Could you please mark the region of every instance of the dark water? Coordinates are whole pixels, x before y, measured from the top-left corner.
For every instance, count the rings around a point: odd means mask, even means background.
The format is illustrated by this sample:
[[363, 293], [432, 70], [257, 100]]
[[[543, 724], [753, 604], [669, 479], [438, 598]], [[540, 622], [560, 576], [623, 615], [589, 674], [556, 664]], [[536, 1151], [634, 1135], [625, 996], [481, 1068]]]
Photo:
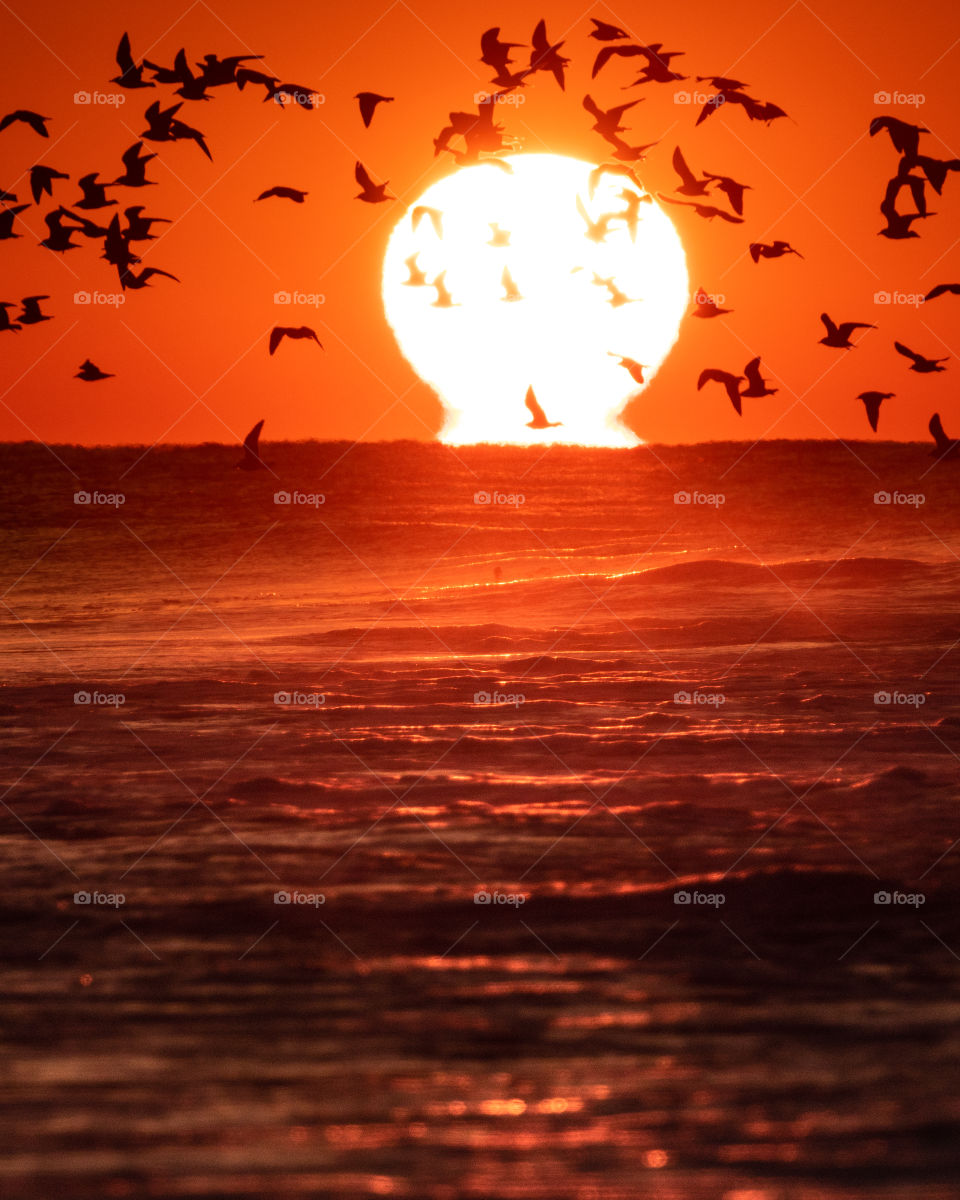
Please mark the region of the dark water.
[[[960, 466], [932, 463], [925, 446], [769, 442], [613, 451], [325, 444], [274, 445], [272, 475], [234, 472], [235, 450], [0, 447], [3, 546], [2, 789], [0, 1194], [21, 1197], [342, 1197], [759, 1200], [954, 1197], [960, 1188], [957, 1081], [960, 1002], [960, 696]], [[78, 491], [124, 496], [123, 504], [73, 502]], [[723, 497], [723, 503], [675, 503], [678, 492]], [[278, 491], [325, 498], [277, 505]], [[475, 494], [499, 492], [513, 503], [475, 503]]]

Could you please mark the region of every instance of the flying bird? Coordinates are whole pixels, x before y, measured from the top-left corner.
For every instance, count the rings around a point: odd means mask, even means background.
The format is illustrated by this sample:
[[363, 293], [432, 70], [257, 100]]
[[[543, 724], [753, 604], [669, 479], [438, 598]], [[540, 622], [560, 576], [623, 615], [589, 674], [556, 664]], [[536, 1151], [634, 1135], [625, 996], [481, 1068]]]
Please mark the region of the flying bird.
[[949, 360], [949, 356], [937, 359], [931, 359], [912, 351], [901, 342], [895, 340], [894, 345], [898, 353], [912, 360], [911, 370], [918, 373], [925, 374], [945, 371], [945, 367], [938, 365]]
[[941, 284], [936, 286], [924, 296], [925, 301], [929, 301], [946, 294], [960, 295], [960, 284]]
[[508, 302], [521, 300], [524, 298], [520, 292], [507, 266], [504, 266], [501, 278], [501, 284], [504, 288], [505, 294], [501, 299]]
[[658, 193], [659, 199], [673, 204], [693, 207], [697, 215], [704, 219], [711, 220], [718, 216], [729, 223], [742, 224], [744, 219], [726, 212], [713, 206], [701, 204], [694, 201], [688, 201], [680, 200]]
[[156, 86], [154, 82], [142, 80], [144, 65], [136, 65], [132, 56], [129, 35], [125, 32], [120, 40], [116, 53], [116, 62], [120, 69], [120, 74], [109, 81], [127, 89], [136, 89]]
[[48, 236], [41, 240], [38, 244], [52, 251], [63, 253], [72, 248], [77, 248], [79, 244], [71, 240], [74, 233], [79, 232], [78, 228], [74, 226], [64, 227], [62, 223], [64, 216], [71, 215], [65, 210], [60, 208], [47, 214], [44, 219], [48, 229]]
[[279, 83], [272, 79], [267, 88], [267, 93], [264, 98], [264, 102], [271, 100], [283, 107], [291, 105], [312, 110], [318, 107], [322, 101], [316, 89], [302, 85], [286, 83]]
[[618, 175], [626, 178], [639, 189], [643, 187], [632, 168], [624, 164], [618, 163], [605, 163], [593, 169], [588, 178], [588, 198], [593, 199], [596, 189], [604, 175]]
[[19, 214], [29, 208], [30, 204], [24, 204], [9, 208], [0, 209], [0, 240], [6, 240], [22, 236], [13, 232], [14, 221]]
[[613, 218], [613, 214], [603, 214], [594, 222], [590, 217], [579, 194], [576, 199], [576, 209], [587, 225], [585, 236], [595, 242], [600, 243], [604, 241], [609, 231], [609, 223]]
[[510, 232], [502, 229], [497, 223], [489, 223], [493, 235], [487, 244], [493, 247], [501, 248], [510, 246]]
[[768, 259], [775, 259], [791, 253], [803, 258], [787, 241], [777, 240], [772, 243], [749, 243], [749, 252], [754, 264], [758, 263], [761, 258]]
[[162, 142], [192, 139], [212, 162], [212, 156], [201, 132], [176, 119], [175, 115], [182, 106], [182, 101], [166, 109], [161, 109], [158, 101], [150, 105], [146, 111], [145, 116], [149, 128], [138, 136], [147, 140]]
[[19, 332], [21, 329], [21, 325], [10, 320], [7, 309], [16, 306], [11, 302], [0, 302], [0, 332]]
[[748, 185], [742, 184], [727, 176], [704, 172], [706, 179], [717, 184], [718, 189], [726, 194], [734, 211], [740, 216], [743, 212], [744, 191], [753, 189]]
[[175, 90], [175, 94], [192, 101], [205, 101], [212, 98], [205, 93], [207, 85], [203, 74], [195, 77], [187, 62], [185, 49], [181, 48], [176, 56], [173, 68], [163, 68], [145, 59], [144, 66], [154, 71], [154, 80], [166, 84], [176, 83], [180, 85]]
[[130, 247], [131, 237], [129, 231], [121, 230], [119, 214], [115, 213], [110, 223], [104, 239], [104, 252], [101, 257], [111, 264], [117, 266], [121, 275], [132, 265], [141, 261], [132, 251]]
[[139, 205], [126, 208], [123, 212], [129, 224], [123, 235], [127, 241], [146, 240], [154, 240], [156, 235], [152, 235], [150, 227], [154, 223], [172, 223], [170, 219], [165, 218], [149, 217], [142, 216], [144, 205]]
[[545, 20], [541, 20], [535, 28], [531, 41], [530, 72], [541, 71], [547, 71], [553, 74], [561, 90], [565, 90], [565, 67], [569, 64], [569, 59], [562, 57], [558, 52], [565, 43], [561, 42], [551, 45], [547, 36]]
[[286, 198], [298, 204], [302, 204], [309, 192], [285, 186], [275, 186], [266, 190], [256, 197], [254, 202], [260, 201], [271, 197]]
[[288, 327], [276, 326], [271, 332], [269, 342], [269, 352], [271, 356], [275, 354], [277, 348], [284, 337], [295, 340], [300, 339], [311, 339], [323, 350], [322, 344], [313, 329], [305, 325], [298, 327]]
[[165, 277], [177, 282], [181, 282], [175, 275], [157, 268], [147, 267], [138, 274], [128, 269], [118, 271], [122, 289], [139, 290], [149, 286], [149, 279], [157, 275]]
[[411, 226], [413, 231], [416, 231], [424, 216], [429, 217], [435, 233], [438, 238], [443, 238], [442, 220], [443, 214], [441, 210], [422, 205], [415, 208], [411, 215]]
[[696, 122], [698, 126], [718, 109], [730, 105], [741, 106], [751, 122], [758, 120], [768, 123], [775, 119], [786, 117], [786, 112], [776, 104], [758, 101], [737, 88], [718, 88], [717, 94], [707, 99]]
[[111, 373], [105, 373], [90, 360], [86, 359], [81, 365], [80, 369], [74, 377], [82, 380], [86, 382], [95, 382], [114, 377]]
[[563, 422], [552, 422], [548, 421], [544, 412], [535, 395], [533, 387], [529, 386], [525, 398], [525, 403], [532, 417], [531, 421], [527, 422], [527, 427], [537, 430], [560, 426]]
[[652, 197], [647, 193], [640, 194], [628, 188], [620, 191], [619, 198], [623, 200], [626, 206], [622, 211], [612, 214], [613, 219], [623, 220], [629, 233], [631, 241], [635, 241], [639, 222], [639, 207], [641, 203], [652, 203]]
[[94, 210], [118, 204], [117, 200], [106, 200], [105, 188], [111, 184], [97, 182], [99, 173], [95, 172], [81, 177], [78, 181], [82, 194], [81, 198], [75, 202], [74, 207], [90, 210]]
[[264, 419], [260, 419], [252, 428], [246, 436], [242, 445], [243, 454], [240, 460], [235, 465], [236, 469], [251, 471], [266, 468], [259, 454], [259, 439], [264, 423]]
[[592, 281], [595, 285], [606, 287], [610, 297], [608, 302], [612, 307], [617, 308], [629, 303], [638, 302], [636, 298], [630, 298], [616, 286], [613, 278], [602, 278], [594, 271]]
[[355, 177], [357, 182], [363, 190], [354, 198], [370, 203], [379, 203], [396, 198], [386, 194], [386, 189], [390, 181], [388, 180], [381, 184], [375, 184], [361, 162], [357, 161], [355, 168]]
[[631, 358], [618, 355], [612, 352], [606, 352], [611, 356], [619, 359], [619, 365], [627, 370], [636, 383], [643, 386], [644, 382], [643, 371], [649, 369], [646, 365], [642, 364]]
[[760, 372], [760, 356], [756, 356], [744, 367], [744, 374], [749, 386], [740, 393], [741, 397], [759, 398], [776, 394], [779, 389], [769, 389]]
[[484, 32], [481, 37], [481, 62], [493, 68], [496, 72], [498, 77], [508, 73], [507, 69], [512, 61], [509, 53], [511, 49], [520, 48], [525, 44], [502, 42], [499, 37], [501, 27], [492, 27]]
[[17, 316], [16, 320], [23, 325], [38, 324], [46, 320], [52, 319], [51, 315], [43, 313], [40, 308], [40, 302], [51, 297], [45, 295], [23, 297], [21, 303], [23, 311]]
[[935, 450], [932, 452], [940, 458], [952, 458], [960, 455], [960, 440], [949, 438], [945, 433], [939, 414], [934, 412], [929, 423], [928, 428], [935, 442]]
[[406, 266], [409, 272], [409, 278], [401, 282], [406, 286], [425, 286], [427, 283], [426, 273], [418, 267], [417, 261], [419, 256], [419, 252], [417, 252], [407, 258], [404, 265]]
[[436, 288], [437, 292], [437, 297], [432, 303], [432, 307], [446, 308], [458, 306], [452, 299], [451, 295], [445, 284], [445, 278], [446, 270], [437, 275], [430, 285]]
[[642, 101], [638, 99], [606, 110], [601, 109], [588, 93], [583, 100], [583, 107], [595, 119], [592, 129], [607, 139], [626, 129], [620, 122], [624, 113]]
[[857, 398], [863, 402], [870, 428], [877, 433], [880, 408], [883, 400], [893, 398], [896, 394], [873, 391], [867, 391], [859, 394]]
[[826, 330], [826, 336], [818, 340], [821, 344], [835, 348], [841, 348], [845, 349], [854, 348], [849, 339], [852, 331], [859, 328], [870, 329], [876, 328], [876, 326], [858, 322], [847, 322], [837, 325], [825, 312], [821, 314], [820, 319]]
[[[196, 66], [200, 68], [202, 83], [206, 88], [238, 84], [238, 76], [242, 63], [249, 61], [262, 59], [263, 55], [234, 55], [221, 59], [217, 54], [209, 53], [204, 55], [203, 62], [197, 62]], [[275, 82], [272, 77], [260, 77]], [[249, 74], [258, 74], [251, 70]]]
[[28, 110], [15, 110], [3, 116], [0, 120], [0, 133], [15, 122], [21, 122], [30, 126], [36, 133], [45, 138], [49, 137], [45, 122], [51, 119]]
[[361, 92], [356, 94], [354, 98], [359, 102], [359, 107], [362, 120], [365, 127], [369, 127], [377, 107], [381, 103], [394, 101], [394, 97], [386, 96], [371, 92]]
[[647, 60], [645, 65], [631, 87], [653, 82], [666, 84], [686, 79], [687, 76], [671, 70], [669, 64], [671, 59], [682, 56], [684, 52], [670, 52], [662, 51], [660, 43], [655, 43], [649, 46], [641, 48]]
[[[948, 173], [960, 171], [960, 158], [955, 158], [951, 160], [939, 160], [924, 156], [918, 156], [915, 165], [919, 166], [928, 182], [932, 185], [936, 193], [940, 195]], [[907, 162], [904, 158], [901, 162]]]
[[674, 151], [672, 158], [672, 165], [681, 180], [681, 185], [675, 189], [678, 194], [686, 196], [707, 196], [711, 183], [712, 177], [706, 175], [702, 178], [698, 178], [689, 168], [678, 145]]
[[706, 319], [716, 317], [733, 311], [718, 306], [701, 286], [695, 294], [693, 310], [690, 315]]
[[595, 27], [588, 36], [600, 41], [609, 41], [623, 39], [629, 36], [624, 30], [614, 25], [603, 22], [594, 18], [590, 18]]
[[69, 179], [69, 175], [58, 171], [53, 168], [41, 165], [36, 165], [30, 169], [29, 175], [31, 191], [35, 203], [39, 204], [42, 194], [52, 196], [52, 184], [54, 179]]
[[732, 404], [738, 415], [742, 415], [741, 399], [739, 385], [743, 378], [718, 369], [706, 369], [701, 372], [698, 381], [697, 388], [699, 392], [707, 382], [717, 382], [723, 385]]
[[895, 150], [912, 165], [916, 161], [919, 151], [919, 138], [920, 134], [929, 132], [926, 128], [911, 124], [889, 116], [874, 117], [870, 122], [869, 133], [871, 137], [884, 130], [888, 133]]
[[143, 148], [143, 141], [138, 141], [126, 150], [121, 158], [125, 168], [124, 173], [112, 182], [116, 185], [120, 185], [133, 188], [154, 185], [156, 181], [146, 180], [146, 167], [149, 162], [158, 156], [154, 153], [140, 155]]

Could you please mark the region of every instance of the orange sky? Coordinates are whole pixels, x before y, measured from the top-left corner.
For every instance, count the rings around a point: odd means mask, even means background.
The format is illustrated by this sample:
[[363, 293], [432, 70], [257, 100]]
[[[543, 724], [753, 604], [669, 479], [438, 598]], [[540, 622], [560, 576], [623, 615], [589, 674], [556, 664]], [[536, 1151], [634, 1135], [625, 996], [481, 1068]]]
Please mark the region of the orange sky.
[[[628, 422], [646, 440], [667, 442], [760, 437], [871, 437], [856, 393], [871, 388], [898, 393], [881, 412], [882, 437], [925, 439], [928, 415], [938, 408], [954, 437], [960, 429], [960, 298], [944, 297], [925, 307], [875, 304], [875, 292], [921, 294], [937, 283], [960, 281], [960, 175], [949, 179], [917, 241], [891, 242], [879, 237], [879, 203], [897, 157], [886, 135], [868, 137], [869, 120], [882, 112], [928, 127], [923, 151], [936, 158], [960, 157], [960, 121], [952, 85], [960, 69], [960, 33], [954, 0], [904, 5], [891, 0], [689, 3], [511, 5], [484, 9], [436, 0], [355, 0], [348, 4], [183, 3], [41, 5], [12, 0], [1, 17], [2, 111], [28, 107], [51, 118], [49, 142], [19, 123], [0, 134], [0, 185], [30, 200], [25, 171], [40, 160], [72, 175], [54, 188], [54, 202], [72, 204], [78, 176], [97, 169], [106, 180], [120, 174], [119, 156], [146, 126], [142, 112], [155, 97], [173, 103], [169, 86], [127, 93], [123, 106], [74, 104], [77, 90], [116, 94], [114, 50], [128, 29], [135, 54], [169, 66], [182, 45], [191, 64], [207, 53], [263, 52], [265, 70], [326, 96], [318, 111], [287, 111], [261, 101], [262, 89], [216, 88], [211, 103], [186, 102], [179, 116], [206, 133], [213, 163], [190, 142], [146, 146], [161, 153], [147, 172], [160, 186], [115, 194], [173, 222], [155, 243], [139, 243], [145, 263], [173, 272], [182, 282], [158, 279], [117, 306], [74, 304], [75, 292], [118, 293], [116, 274], [92, 241], [62, 257], [37, 246], [51, 200], [26, 210], [17, 226], [22, 238], [0, 243], [4, 301], [44, 292], [55, 320], [0, 337], [0, 440], [98, 443], [231, 441], [266, 416], [265, 439], [432, 439], [440, 425], [440, 404], [403, 359], [383, 318], [379, 266], [391, 226], [426, 185], [454, 168], [448, 156], [434, 160], [432, 142], [451, 109], [466, 109], [491, 72], [478, 62], [480, 32], [498, 23], [506, 40], [526, 42], [541, 15], [572, 61], [565, 95], [547, 75], [538, 75], [521, 108], [497, 113], [526, 150], [605, 158], [580, 102], [588, 90], [605, 108], [642, 94], [646, 101], [626, 115], [632, 144], [662, 139], [638, 172], [649, 190], [674, 190], [670, 156], [679, 143], [693, 169], [723, 172], [751, 185], [742, 227], [668, 208], [686, 245], [692, 286], [724, 294], [732, 315], [711, 321], [685, 320], [678, 343], [651, 387], [628, 408]], [[590, 15], [619, 24], [636, 40], [687, 52], [673, 67], [695, 74], [735, 74], [757, 98], [778, 102], [792, 117], [766, 126], [722, 110], [695, 130], [695, 111], [673, 100], [689, 83], [619, 91], [634, 78], [633, 62], [613, 62], [591, 83]], [[738, 372], [758, 352], [780, 394], [745, 406], [740, 420], [719, 389], [695, 390], [699, 369], [711, 365]], [[835, 317], [879, 324], [846, 354], [817, 345], [823, 308]], [[312, 323], [327, 349], [290, 343], [272, 360], [266, 352], [268, 330], [276, 323]], [[359, 158], [402, 199], [379, 207], [356, 202], [353, 164]], [[957, 355], [942, 376], [916, 377], [893, 349], [894, 337], [931, 356]], [[754, 265], [746, 255], [747, 242], [780, 237], [806, 255]], [[364, 130], [352, 95], [360, 89], [396, 96]], [[323, 307], [289, 312], [272, 301], [279, 290], [324, 294]], [[304, 206], [252, 198], [275, 183], [309, 191]], [[117, 378], [91, 386], [71, 378], [87, 356]], [[876, 92], [924, 96], [921, 106], [875, 104]]]

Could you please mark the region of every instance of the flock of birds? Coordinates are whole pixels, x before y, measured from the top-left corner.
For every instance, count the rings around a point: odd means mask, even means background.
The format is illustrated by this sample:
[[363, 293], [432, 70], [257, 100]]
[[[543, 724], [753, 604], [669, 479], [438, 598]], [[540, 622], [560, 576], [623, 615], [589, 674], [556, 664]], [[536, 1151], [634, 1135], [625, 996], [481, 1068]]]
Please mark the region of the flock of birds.
[[[158, 154], [145, 152], [144, 143], [192, 142], [212, 161], [204, 133], [179, 117], [184, 103], [208, 101], [217, 87], [263, 88], [263, 101], [310, 109], [320, 102], [316, 89], [290, 83], [250, 66], [263, 56], [206, 54], [191, 67], [182, 48], [171, 67], [134, 59], [126, 32], [115, 53], [119, 74], [110, 81], [131, 92], [168, 85], [179, 99], [165, 107], [156, 99], [143, 114], [148, 127], [120, 157], [123, 173], [106, 182], [95, 171], [77, 178], [80, 195], [68, 206], [58, 204], [43, 216], [49, 233], [38, 244], [60, 255], [81, 245], [77, 237], [101, 243], [103, 258], [114, 267], [122, 290], [140, 290], [158, 276], [180, 282], [170, 271], [143, 266], [135, 244], [156, 239], [151, 226], [171, 219], [144, 215], [144, 204], [126, 206], [106, 195], [109, 188], [141, 189], [157, 182], [147, 178], [147, 167]], [[541, 19], [527, 44], [502, 41], [499, 26], [486, 30], [480, 38], [481, 62], [493, 70], [494, 93], [481, 95], [475, 111], [453, 111], [433, 143], [435, 157], [449, 153], [458, 165], [489, 164], [512, 174], [504, 155], [519, 146], [493, 118], [501, 99], [546, 73], [565, 92], [569, 59], [561, 54], [565, 41], [552, 42]], [[622, 118], [642, 97], [605, 109], [587, 93], [582, 102], [607, 150], [606, 160], [590, 174], [587, 198], [575, 199], [586, 238], [602, 244], [619, 222], [634, 240], [643, 205], [654, 201], [636, 176], [636, 166], [657, 143], [630, 145]], [[895, 240], [919, 237], [913, 223], [936, 215], [927, 209], [926, 187], [941, 195], [948, 174], [960, 169], [960, 159], [940, 160], [920, 153], [924, 128], [885, 115], [871, 121], [870, 136], [886, 131], [899, 157], [897, 170], [887, 184], [880, 210], [887, 223], [879, 235]], [[679, 181], [672, 196], [657, 192], [660, 201], [689, 208], [701, 219], [742, 225], [747, 184], [722, 174], [692, 171], [678, 145], [671, 162]], [[618, 26], [593, 18], [589, 37], [600, 43], [590, 75], [595, 80], [610, 62], [636, 58], [640, 73], [623, 90], [648, 84], [671, 85], [689, 78], [671, 67], [684, 52], [663, 50], [663, 43], [637, 44]], [[742, 112], [749, 121], [771, 122], [788, 116], [778, 105], [749, 95], [746, 82], [719, 75], [696, 75], [697, 82], [711, 89], [697, 117], [698, 126], [727, 105]], [[721, 383], [737, 414], [742, 416], [742, 399], [774, 396], [761, 373], [757, 356], [739, 374], [710, 367], [700, 373], [697, 387]], [[0, 332], [16, 332], [52, 318], [39, 307], [50, 296], [24, 296], [19, 314], [9, 315], [15, 304], [0, 301]], [[433, 287], [435, 308], [457, 307], [442, 271], [429, 281], [415, 254], [406, 260], [408, 287]], [[588, 207], [604, 174], [623, 177], [622, 209], [593, 216]], [[26, 170], [34, 206], [70, 176], [41, 162]], [[354, 166], [360, 201], [374, 205], [397, 199], [386, 191], [390, 181], [377, 182], [359, 160]], [[853, 331], [876, 327], [860, 321], [836, 323], [824, 312], [822, 345], [847, 351]], [[15, 193], [0, 187], [0, 241], [19, 237], [14, 224], [30, 204], [19, 204]], [[19, 122], [48, 139], [48, 117], [20, 108], [0, 117], [0, 133]], [[268, 337], [271, 356], [285, 339], [321, 342], [310, 326], [275, 326]], [[748, 243], [752, 262], [801, 254], [786, 241]], [[919, 375], [940, 372], [946, 359], [931, 359], [896, 341], [895, 348]], [[368, 129], [380, 105], [395, 99], [372, 91], [356, 93], [361, 121]], [[867, 390], [860, 394], [871, 430], [877, 431], [881, 404], [895, 394]], [[290, 186], [272, 186], [255, 197], [255, 203], [276, 198], [303, 205], [309, 193]], [[700, 287], [690, 315], [709, 320], [728, 314]], [[420, 205], [409, 215], [414, 231], [427, 217], [437, 238], [443, 238], [443, 213]], [[959, 443], [946, 438], [937, 413], [929, 424], [939, 455], [956, 456]], [[532, 429], [553, 428], [530, 387], [525, 400]], [[610, 279], [594, 274], [593, 283], [606, 289], [613, 308], [633, 301]], [[75, 378], [96, 383], [113, 376], [86, 359]], [[500, 277], [507, 303], [524, 299], [507, 265]], [[610, 352], [640, 385], [646, 365]], [[490, 247], [509, 247], [511, 232], [491, 222]], [[261, 421], [247, 437], [244, 464], [256, 459]], [[925, 296], [928, 301], [945, 294], [960, 295], [960, 284], [940, 284]], [[903, 213], [896, 205], [906, 189], [916, 211]], [[518, 66], [511, 54], [529, 48], [528, 64]], [[106, 225], [103, 209], [116, 208]]]

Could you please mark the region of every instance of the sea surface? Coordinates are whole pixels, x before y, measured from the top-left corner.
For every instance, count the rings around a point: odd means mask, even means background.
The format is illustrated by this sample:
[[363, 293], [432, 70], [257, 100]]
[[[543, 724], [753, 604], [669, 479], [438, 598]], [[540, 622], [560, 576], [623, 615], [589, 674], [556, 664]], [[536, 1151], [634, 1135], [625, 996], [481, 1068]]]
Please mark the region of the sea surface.
[[0, 446], [0, 754], [0, 1194], [20, 1199], [394, 1197], [415, 1200], [912, 1200], [960, 1196], [960, 463], [936, 462], [921, 444], [766, 442], [607, 450], [328, 443], [265, 444], [268, 471], [243, 473], [234, 448]]

